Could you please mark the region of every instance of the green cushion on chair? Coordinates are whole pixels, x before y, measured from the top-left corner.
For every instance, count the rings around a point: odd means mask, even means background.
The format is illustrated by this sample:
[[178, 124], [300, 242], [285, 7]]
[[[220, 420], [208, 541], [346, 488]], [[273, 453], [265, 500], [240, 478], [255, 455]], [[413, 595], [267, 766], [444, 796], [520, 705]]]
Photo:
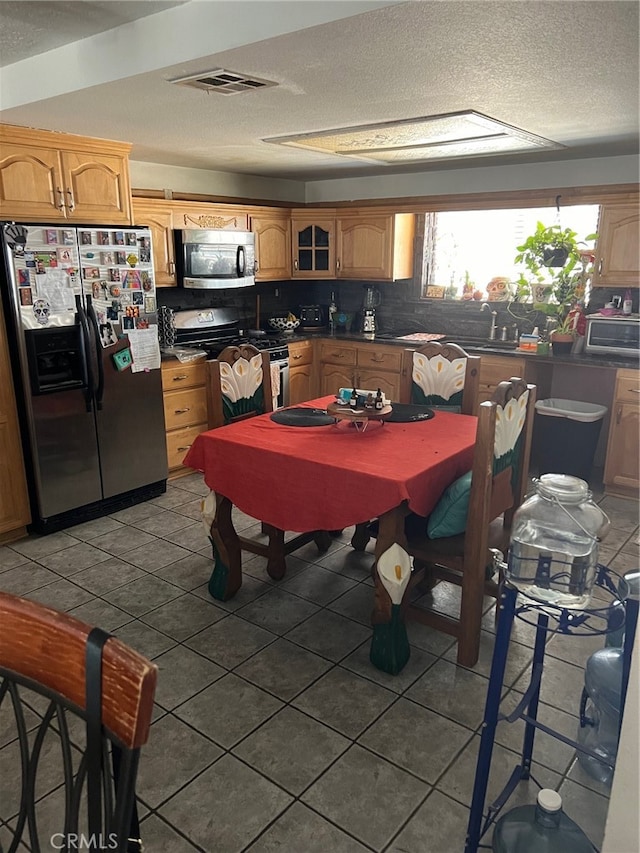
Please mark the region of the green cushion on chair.
[[427, 535], [432, 539], [454, 536], [463, 533], [466, 529], [472, 474], [470, 470], [449, 486], [441, 497], [427, 520]]

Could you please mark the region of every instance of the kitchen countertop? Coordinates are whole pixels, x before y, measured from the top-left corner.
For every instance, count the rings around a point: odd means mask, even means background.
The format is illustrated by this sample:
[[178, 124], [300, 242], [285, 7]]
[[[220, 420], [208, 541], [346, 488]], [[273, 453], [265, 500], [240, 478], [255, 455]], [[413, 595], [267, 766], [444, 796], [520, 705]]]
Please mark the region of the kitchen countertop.
[[[640, 368], [640, 356], [630, 357], [613, 354], [609, 355], [584, 353], [576, 354], [540, 356], [534, 353], [517, 350], [512, 342], [471, 341], [461, 337], [462, 345], [466, 351], [481, 355], [484, 354], [533, 359], [540, 363], [561, 364], [583, 367], [622, 368], [636, 369]], [[360, 333], [347, 332], [331, 334], [306, 332], [303, 331], [287, 337], [289, 342], [317, 339], [366, 343], [373, 345], [378, 344], [416, 348], [420, 346], [420, 341], [412, 341], [386, 334], [376, 335], [373, 339]], [[447, 338], [448, 342], [457, 343], [456, 338], [452, 336]]]

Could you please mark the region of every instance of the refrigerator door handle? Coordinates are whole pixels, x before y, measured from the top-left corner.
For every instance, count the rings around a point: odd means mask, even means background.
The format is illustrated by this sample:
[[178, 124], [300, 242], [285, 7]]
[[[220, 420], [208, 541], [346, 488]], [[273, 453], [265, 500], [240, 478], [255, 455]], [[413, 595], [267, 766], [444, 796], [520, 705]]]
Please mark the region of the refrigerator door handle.
[[87, 309], [87, 313], [95, 334], [95, 338], [98, 372], [98, 382], [96, 390], [96, 405], [98, 410], [102, 409], [104, 390], [104, 368], [100, 341], [99, 328], [96, 314], [93, 305], [91, 296], [87, 294], [86, 297]]
[[84, 359], [83, 368], [85, 383], [85, 394], [86, 412], [92, 412], [92, 402], [94, 390], [93, 385], [93, 374], [89, 364], [90, 344], [90, 337], [87, 317], [82, 306], [80, 295], [76, 295], [75, 298], [78, 318], [82, 332], [82, 337], [84, 353]]

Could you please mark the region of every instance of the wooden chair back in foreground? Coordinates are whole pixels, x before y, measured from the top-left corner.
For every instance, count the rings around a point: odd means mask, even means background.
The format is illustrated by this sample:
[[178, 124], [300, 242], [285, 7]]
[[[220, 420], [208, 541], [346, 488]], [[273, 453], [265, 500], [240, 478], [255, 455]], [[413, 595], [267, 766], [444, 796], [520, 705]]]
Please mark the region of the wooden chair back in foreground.
[[[4, 827], [9, 833], [9, 850], [22, 849], [21, 838], [30, 849], [80, 849], [80, 836], [100, 832], [104, 849], [123, 851], [137, 849], [129, 837], [138, 834], [135, 807], [135, 786], [140, 750], [148, 739], [158, 668], [118, 639], [95, 630], [71, 616], [4, 592], [0, 592], [0, 702], [4, 724], [14, 719], [17, 737], [14, 743], [15, 764], [12, 768], [13, 794], [0, 803], [0, 821], [11, 819]], [[42, 799], [44, 779], [49, 787], [57, 791]], [[51, 797], [58, 805], [52, 809]]]
[[216, 360], [209, 361], [207, 365], [208, 372], [207, 395], [209, 428], [215, 428], [238, 420], [273, 411], [271, 371], [269, 354], [247, 343], [239, 346], [228, 346], [221, 352]]
[[479, 356], [472, 356], [459, 346], [453, 343], [439, 343], [434, 341], [427, 343], [416, 350], [404, 350], [403, 357], [400, 402], [442, 407], [453, 408], [463, 414], [475, 414], [477, 410], [481, 360]]
[[[458, 641], [457, 663], [470, 667], [478, 660], [483, 600], [484, 595], [499, 597], [499, 583], [487, 577], [487, 568], [491, 562], [491, 547], [507, 552], [513, 515], [524, 499], [528, 476], [536, 387], [517, 377], [499, 384], [492, 398], [479, 406], [477, 435], [470, 484], [463, 478], [447, 490], [427, 522], [414, 515], [407, 520], [408, 551], [414, 558], [413, 586], [424, 579], [425, 574], [432, 580], [445, 580], [462, 586], [459, 619], [411, 603], [407, 608], [407, 616], [456, 637]], [[463, 482], [468, 491], [468, 511], [462, 521], [463, 532], [446, 531], [447, 524], [453, 526], [451, 505], [446, 501]], [[437, 530], [438, 510], [443, 508], [442, 525]]]

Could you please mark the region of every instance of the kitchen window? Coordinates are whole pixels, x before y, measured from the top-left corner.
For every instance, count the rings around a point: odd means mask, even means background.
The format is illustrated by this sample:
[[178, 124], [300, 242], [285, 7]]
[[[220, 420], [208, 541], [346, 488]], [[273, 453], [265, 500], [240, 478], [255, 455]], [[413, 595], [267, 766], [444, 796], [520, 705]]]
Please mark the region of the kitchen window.
[[501, 276], [515, 282], [524, 267], [514, 264], [517, 248], [535, 229], [537, 221], [541, 221], [546, 225], [560, 224], [564, 228], [570, 228], [577, 233], [579, 238], [597, 231], [600, 205], [593, 204], [565, 206], [558, 211], [554, 207], [430, 212], [426, 214], [422, 292], [423, 297], [427, 297], [427, 289], [433, 286], [445, 288], [446, 298], [460, 299], [465, 284], [470, 284], [486, 298], [486, 286], [493, 277]]

